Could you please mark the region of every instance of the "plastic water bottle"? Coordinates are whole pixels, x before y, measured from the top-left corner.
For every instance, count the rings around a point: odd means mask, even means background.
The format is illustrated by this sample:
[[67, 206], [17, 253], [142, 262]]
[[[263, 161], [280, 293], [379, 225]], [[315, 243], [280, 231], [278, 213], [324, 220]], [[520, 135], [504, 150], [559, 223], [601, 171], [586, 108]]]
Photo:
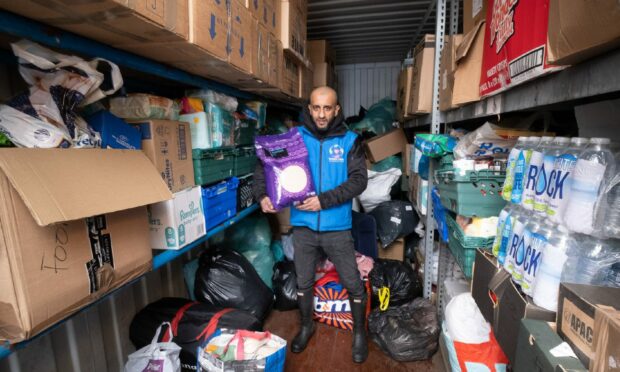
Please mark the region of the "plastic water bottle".
[[[544, 222], [543, 218], [528, 211], [529, 217], [525, 225], [522, 238], [517, 248], [515, 259], [515, 269], [513, 275], [513, 281], [521, 285], [524, 292], [527, 285], [525, 281], [525, 272], [527, 271], [525, 267], [526, 259], [530, 259], [532, 243], [537, 236], [536, 234], [540, 231], [543, 226]], [[540, 257], [538, 254], [536, 258]], [[536, 268], [538, 265], [536, 262]], [[528, 267], [532, 267], [528, 265]]]
[[567, 251], [568, 258], [565, 263], [562, 273], [561, 282], [591, 285], [604, 285], [607, 280], [610, 271], [613, 265], [620, 261], [620, 251], [619, 242], [614, 240], [605, 240], [583, 235], [576, 235], [577, 243]]
[[557, 311], [559, 290], [563, 267], [568, 257], [567, 252], [570, 247], [575, 245], [575, 241], [566, 228], [562, 226], [558, 226], [552, 233], [547, 242], [542, 252], [541, 263], [533, 287], [533, 300], [535, 304], [544, 308], [550, 311]]
[[570, 140], [570, 147], [562, 152], [555, 160], [553, 170], [549, 177], [550, 181], [545, 193], [547, 209], [546, 207], [546, 213], [551, 222], [562, 223], [564, 214], [569, 201], [571, 190], [572, 178], [571, 174], [574, 170], [579, 154], [583, 151], [590, 140], [582, 137], [575, 137]]
[[[605, 237], [620, 239], [620, 172], [616, 171], [615, 175], [609, 183], [606, 196], [607, 206], [607, 212], [604, 220], [605, 222], [603, 229]], [[615, 157], [615, 162], [617, 166], [620, 164], [620, 152], [618, 152]]]
[[542, 260], [542, 254], [549, 238], [552, 236], [554, 230], [554, 226], [545, 221], [546, 217], [538, 215], [538, 217], [542, 223], [538, 227], [538, 229], [533, 228], [528, 230], [526, 227], [525, 247], [525, 251], [523, 263], [520, 267], [522, 267], [522, 274], [521, 287], [525, 295], [533, 296], [533, 289]]
[[507, 160], [506, 171], [506, 176], [504, 184], [502, 190], [502, 196], [504, 200], [510, 202], [513, 188], [514, 176], [514, 172], [517, 159], [521, 151], [525, 145], [527, 141], [528, 137], [519, 136], [517, 142], [510, 152]]
[[528, 166], [524, 176], [524, 184], [522, 202], [522, 206], [528, 210], [534, 210], [534, 204], [538, 177], [542, 170], [544, 157], [543, 153], [547, 151], [554, 141], [554, 137], [548, 136], [543, 136], [537, 146], [533, 148]]
[[557, 172], [554, 172], [555, 160], [569, 147], [570, 139], [566, 137], [556, 137], [548, 147], [544, 150], [543, 159], [543, 164], [537, 180], [535, 194], [534, 207], [534, 211], [539, 214], [545, 216], [548, 204], [547, 190], [556, 190], [558, 186], [564, 179], [557, 179]]
[[539, 137], [528, 137], [524, 146], [520, 152], [515, 163], [513, 187], [511, 197], [511, 202], [515, 204], [522, 204], [525, 173], [527, 170], [533, 149], [535, 148], [539, 141]]
[[507, 255], [507, 251], [510, 244], [510, 239], [512, 235], [516, 219], [519, 213], [523, 213], [523, 210], [520, 206], [511, 204], [511, 209], [505, 220], [504, 224], [502, 228], [500, 244], [498, 250], [498, 261], [500, 265], [504, 266]]
[[563, 219], [565, 225], [572, 231], [587, 234], [597, 234], [602, 231], [602, 218], [599, 207], [600, 196], [606, 181], [610, 180], [615, 170], [615, 160], [610, 148], [610, 140], [606, 138], [592, 138], [589, 144], [580, 155], [572, 173], [571, 197]]
[[506, 246], [506, 256], [504, 262], [504, 267], [509, 274], [515, 279], [515, 275], [518, 275], [517, 268], [517, 257], [520, 251], [522, 252], [523, 238], [525, 227], [528, 221], [531, 217], [532, 213], [523, 209], [520, 206], [514, 213], [514, 224]]
[[503, 229], [507, 219], [513, 209], [513, 204], [508, 204], [503, 208], [498, 217], [498, 221], [497, 225], [496, 234], [492, 247], [492, 251], [495, 257], [498, 257], [501, 244], [502, 236]]

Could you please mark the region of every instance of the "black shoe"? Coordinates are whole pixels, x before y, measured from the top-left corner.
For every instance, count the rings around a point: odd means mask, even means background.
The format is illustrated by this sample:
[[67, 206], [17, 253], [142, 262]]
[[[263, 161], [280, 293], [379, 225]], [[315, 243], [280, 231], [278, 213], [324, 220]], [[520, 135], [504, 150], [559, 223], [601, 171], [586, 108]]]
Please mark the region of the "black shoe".
[[366, 336], [366, 303], [367, 299], [365, 294], [361, 299], [356, 299], [350, 298], [350, 302], [353, 319], [353, 332], [352, 355], [353, 361], [356, 363], [362, 363], [368, 358], [368, 348]]
[[299, 308], [301, 321], [300, 324], [300, 330], [291, 343], [291, 351], [294, 353], [299, 353], [304, 350], [315, 331], [315, 325], [313, 320], [314, 304], [313, 288], [297, 292], [297, 300]]

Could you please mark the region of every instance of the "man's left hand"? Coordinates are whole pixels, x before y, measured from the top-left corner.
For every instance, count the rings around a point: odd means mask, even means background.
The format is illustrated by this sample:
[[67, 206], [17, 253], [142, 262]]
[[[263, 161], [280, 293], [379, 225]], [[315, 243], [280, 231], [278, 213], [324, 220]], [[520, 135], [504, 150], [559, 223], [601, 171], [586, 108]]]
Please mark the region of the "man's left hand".
[[321, 205], [318, 196], [314, 196], [306, 199], [305, 199], [303, 203], [296, 206], [296, 208], [302, 211], [310, 211], [314, 212], [322, 210]]

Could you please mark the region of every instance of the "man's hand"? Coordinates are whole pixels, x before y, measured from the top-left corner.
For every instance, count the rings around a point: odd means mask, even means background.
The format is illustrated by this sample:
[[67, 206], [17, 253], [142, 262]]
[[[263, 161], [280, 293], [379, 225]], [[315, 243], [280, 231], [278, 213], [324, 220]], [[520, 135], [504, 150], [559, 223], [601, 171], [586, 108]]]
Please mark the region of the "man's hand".
[[261, 208], [264, 213], [276, 213], [276, 212], [270, 199], [268, 196], [266, 196], [261, 199], [260, 204]]
[[322, 210], [321, 205], [318, 196], [314, 196], [306, 199], [305, 199], [303, 203], [296, 206], [296, 208], [302, 211], [310, 211], [314, 212]]

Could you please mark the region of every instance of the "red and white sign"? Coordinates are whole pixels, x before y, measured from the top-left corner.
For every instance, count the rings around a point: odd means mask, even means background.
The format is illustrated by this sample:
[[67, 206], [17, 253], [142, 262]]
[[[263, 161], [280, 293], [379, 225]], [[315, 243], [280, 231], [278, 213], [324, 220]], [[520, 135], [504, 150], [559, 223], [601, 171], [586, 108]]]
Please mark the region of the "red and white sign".
[[546, 47], [549, 5], [549, 0], [489, 0], [485, 28], [485, 38], [480, 86], [480, 96], [483, 97], [498, 93], [519, 84], [545, 74], [563, 68], [546, 64]]

